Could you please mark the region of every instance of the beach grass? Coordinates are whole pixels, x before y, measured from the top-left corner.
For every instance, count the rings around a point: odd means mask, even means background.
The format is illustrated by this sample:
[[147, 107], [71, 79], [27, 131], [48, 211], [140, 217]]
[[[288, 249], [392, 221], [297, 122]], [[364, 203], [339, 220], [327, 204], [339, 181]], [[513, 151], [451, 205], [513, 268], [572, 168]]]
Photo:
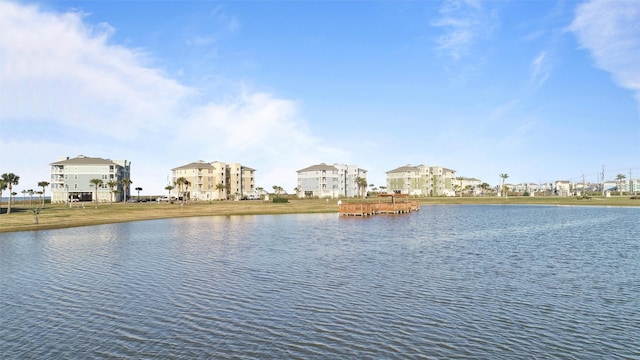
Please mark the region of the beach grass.
[[[157, 202], [100, 204], [88, 203], [73, 203], [71, 207], [64, 204], [49, 204], [37, 214], [37, 225], [34, 220], [36, 216], [32, 210], [41, 206], [22, 203], [13, 205], [11, 214], [6, 213], [7, 203], [2, 204], [2, 212], [0, 216], [0, 232], [6, 232], [63, 228], [155, 219], [202, 216], [214, 216], [280, 214], [325, 213], [338, 213], [337, 199], [290, 199], [289, 203], [277, 203], [258, 201], [208, 201], [193, 202], [155, 203]], [[512, 205], [516, 204], [584, 206], [640, 206], [640, 200], [632, 199], [628, 196], [608, 197], [593, 197], [589, 199], [580, 199], [573, 197], [508, 197], [507, 199], [499, 197], [436, 197], [411, 199], [424, 205], [471, 204], [481, 204]], [[390, 201], [387, 199], [369, 198], [364, 201]], [[363, 199], [342, 199], [342, 201], [363, 201]]]

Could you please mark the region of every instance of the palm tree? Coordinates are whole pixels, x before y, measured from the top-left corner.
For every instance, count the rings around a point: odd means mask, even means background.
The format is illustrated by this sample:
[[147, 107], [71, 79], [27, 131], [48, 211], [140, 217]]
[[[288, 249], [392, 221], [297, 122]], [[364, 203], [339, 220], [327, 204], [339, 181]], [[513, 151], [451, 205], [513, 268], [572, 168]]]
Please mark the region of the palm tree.
[[113, 200], [114, 189], [118, 184], [115, 180], [111, 180], [106, 183], [110, 190], [110, 204], [112, 204]]
[[183, 197], [183, 204], [186, 199], [188, 193], [189, 195], [188, 189], [190, 184], [191, 184], [186, 178], [184, 183], [185, 187]]
[[44, 209], [45, 205], [45, 201], [44, 198], [45, 192], [45, 188], [50, 185], [50, 183], [46, 181], [40, 181], [39, 183], [38, 181], [38, 186], [41, 187], [42, 187], [42, 206]]
[[355, 181], [362, 196], [364, 199], [366, 196], [366, 191], [367, 183], [366, 178], [358, 177], [356, 177]]
[[619, 195], [622, 195], [622, 186], [623, 180], [627, 177], [623, 174], [617, 174], [616, 179], [619, 183], [618, 189]]
[[1, 210], [2, 196], [2, 191], [7, 189], [7, 185], [6, 181], [2, 178], [0, 178], [0, 208]]
[[132, 182], [129, 178], [124, 178], [119, 181], [122, 186], [123, 186], [124, 202], [128, 201], [127, 200], [127, 196], [128, 192], [127, 190], [129, 185], [133, 183]]
[[260, 187], [256, 187], [256, 189], [258, 192], [260, 199], [262, 199], [262, 195], [263, 195], [264, 188]]
[[15, 173], [3, 173], [1, 177], [8, 187], [8, 188], [10, 195], [7, 211], [7, 215], [11, 213], [11, 195], [13, 192], [13, 186], [19, 184], [19, 180], [20, 178], [19, 176], [14, 174]]
[[174, 188], [175, 187], [171, 185], [167, 185], [164, 189], [168, 191], [168, 198], [170, 201], [171, 197], [171, 192]]
[[38, 224], [39, 223], [39, 219], [38, 217], [41, 211], [41, 209], [39, 208], [32, 208], [31, 211], [33, 215], [34, 219], [33, 220], [34, 224]]
[[464, 187], [464, 191], [465, 189], [467, 193], [473, 194], [474, 197], [475, 195], [474, 191], [475, 187], [471, 185], [467, 185]]
[[218, 190], [219, 194], [219, 199], [221, 199], [220, 191], [222, 191], [226, 188], [224, 184], [222, 183], [218, 183], [216, 186], [216, 190]]
[[273, 188], [277, 198], [278, 196], [279, 198], [280, 192], [281, 192], [283, 188], [281, 186], [275, 185], [271, 188]]
[[32, 203], [32, 199], [35, 192], [33, 189], [28, 189], [27, 192], [29, 194], [30, 198], [30, 204], [29, 204], [31, 207]]
[[23, 194], [23, 201], [22, 201], [24, 205], [26, 194], [28, 191], [25, 189], [20, 192]]
[[505, 201], [506, 199], [507, 193], [505, 187], [505, 181], [509, 176], [508, 174], [504, 173], [502, 174], [500, 174], [500, 176], [502, 179], [502, 191], [505, 197]]
[[183, 186], [187, 183], [188, 183], [187, 179], [184, 177], [178, 177], [174, 183], [178, 188], [178, 196], [181, 197], [182, 197], [182, 202], [184, 205], [184, 196], [182, 192], [183, 188]]
[[144, 189], [140, 187], [136, 187], [135, 190], [136, 190], [138, 194], [137, 199], [138, 197], [138, 202], [140, 199], [140, 191], [141, 191]]
[[455, 178], [457, 179], [455, 180], [459, 180], [460, 182], [459, 186], [460, 192], [460, 196], [462, 196], [463, 184], [464, 179], [465, 181], [465, 177], [461, 176]]
[[382, 193], [386, 193], [386, 188], [388, 187], [384, 186], [379, 186], [379, 190], [380, 189]]
[[484, 193], [488, 188], [489, 190], [490, 185], [489, 184], [485, 182], [485, 183], [480, 184], [480, 187], [482, 191], [481, 194], [484, 195]]
[[98, 203], [98, 190], [99, 186], [103, 184], [103, 180], [102, 179], [94, 178], [95, 179], [91, 179], [90, 182], [95, 188], [95, 202]]

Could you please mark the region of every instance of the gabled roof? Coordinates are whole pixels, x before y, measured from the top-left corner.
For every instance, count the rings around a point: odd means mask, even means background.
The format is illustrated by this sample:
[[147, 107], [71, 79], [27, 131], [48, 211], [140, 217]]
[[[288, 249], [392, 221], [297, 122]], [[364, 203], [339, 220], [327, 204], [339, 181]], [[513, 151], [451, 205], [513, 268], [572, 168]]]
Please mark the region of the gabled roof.
[[387, 174], [392, 173], [397, 173], [409, 171], [419, 171], [419, 167], [417, 166], [405, 165], [407, 166], [402, 166], [392, 170], [386, 172]]
[[335, 171], [339, 170], [334, 166], [325, 164], [326, 163], [322, 163], [320, 164], [314, 165], [297, 171], [298, 173], [302, 172], [317, 171]]
[[58, 161], [50, 164], [51, 165], [112, 165], [121, 166], [109, 159], [105, 159], [96, 157], [88, 157], [83, 155], [79, 155], [79, 156], [75, 158]]
[[214, 167], [210, 164], [201, 160], [200, 161], [188, 163], [188, 164], [171, 169], [172, 171], [190, 169], [198, 169]]
[[440, 168], [445, 171], [452, 172], [456, 172], [456, 170], [447, 168], [441, 166], [435, 165], [429, 167], [436, 168]]

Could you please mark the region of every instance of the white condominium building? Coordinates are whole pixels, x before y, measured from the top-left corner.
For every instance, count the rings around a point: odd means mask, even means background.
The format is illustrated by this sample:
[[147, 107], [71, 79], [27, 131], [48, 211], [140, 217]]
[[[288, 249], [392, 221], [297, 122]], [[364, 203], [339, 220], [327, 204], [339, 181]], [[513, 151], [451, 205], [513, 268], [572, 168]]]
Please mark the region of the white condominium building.
[[357, 197], [366, 194], [366, 188], [363, 190], [358, 180], [364, 180], [366, 183], [367, 171], [360, 168], [356, 165], [337, 164], [329, 165], [321, 163], [297, 171], [297, 195], [299, 198], [310, 197], [327, 198], [348, 197]]

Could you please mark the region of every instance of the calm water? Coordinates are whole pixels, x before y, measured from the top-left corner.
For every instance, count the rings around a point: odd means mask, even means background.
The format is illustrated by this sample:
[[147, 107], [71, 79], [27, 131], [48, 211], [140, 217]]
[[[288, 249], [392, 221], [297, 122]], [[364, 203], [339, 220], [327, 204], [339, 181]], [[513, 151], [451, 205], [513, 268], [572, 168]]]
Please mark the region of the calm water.
[[640, 208], [504, 206], [429, 206], [414, 214], [365, 218], [339, 218], [337, 214], [213, 217], [149, 221], [61, 230], [0, 234], [0, 358], [300, 358], [487, 358], [640, 359]]

